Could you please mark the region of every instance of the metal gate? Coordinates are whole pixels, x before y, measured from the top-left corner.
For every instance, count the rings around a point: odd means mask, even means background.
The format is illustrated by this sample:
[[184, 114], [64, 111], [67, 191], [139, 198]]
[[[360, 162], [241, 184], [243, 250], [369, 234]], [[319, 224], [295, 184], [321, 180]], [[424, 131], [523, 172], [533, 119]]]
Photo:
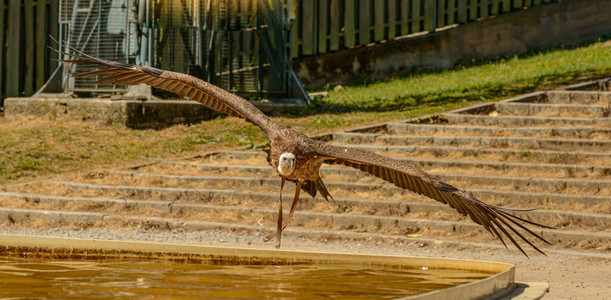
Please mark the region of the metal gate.
[[158, 22], [159, 35], [157, 52], [158, 64], [161, 68], [190, 74], [203, 79], [232, 92], [243, 94], [258, 94], [287, 95], [289, 86], [290, 60], [288, 43], [289, 29], [286, 11], [287, 0], [163, 0], [158, 3], [156, 14]]
[[[60, 37], [80, 50], [105, 59], [128, 63], [136, 63], [189, 74], [203, 79], [229, 91], [247, 96], [290, 97], [296, 77], [291, 70], [290, 46], [288, 40], [290, 27], [287, 13], [289, 1], [283, 0], [71, 0], [60, 0]], [[97, 85], [93, 84], [98, 78], [71, 78], [68, 73], [75, 70], [64, 70], [64, 90], [75, 92], [123, 92], [126, 87], [115, 87], [109, 84]]]
[[[126, 63], [134, 61], [140, 47], [139, 42], [139, 27], [137, 22], [138, 6], [138, 0], [60, 0], [59, 20], [60, 32], [60, 38], [80, 50], [100, 58]], [[116, 92], [125, 90], [125, 86], [114, 86], [110, 84], [97, 85], [93, 83], [100, 78], [95, 77], [87, 78], [74, 78], [67, 75], [74, 72], [74, 66], [70, 69], [64, 69], [64, 90], [72, 92]]]

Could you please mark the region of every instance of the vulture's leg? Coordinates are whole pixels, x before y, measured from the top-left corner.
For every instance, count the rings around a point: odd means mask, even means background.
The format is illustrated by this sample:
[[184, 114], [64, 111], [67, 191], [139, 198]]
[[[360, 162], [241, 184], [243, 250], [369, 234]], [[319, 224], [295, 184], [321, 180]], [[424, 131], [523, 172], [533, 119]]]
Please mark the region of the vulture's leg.
[[[297, 181], [297, 185], [294, 199], [292, 203], [288, 217], [284, 220], [282, 224], [281, 231], [283, 231], [288, 225], [291, 220], [293, 215], [296, 208], [296, 205], [299, 199], [300, 189], [301, 191], [302, 182]], [[267, 236], [266, 236], [264, 240], [267, 241], [273, 239], [276, 234], [277, 233], [272, 233]]]
[[297, 184], [294, 199], [292, 203], [288, 217], [284, 220], [282, 228], [283, 231], [288, 225], [291, 220], [293, 215], [296, 208], [296, 205], [299, 199], [300, 192], [302, 184], [302, 182], [298, 181]]
[[275, 234], [273, 233], [267, 236], [263, 239], [265, 243], [266, 242], [270, 240], [275, 236], [277, 241], [276, 248], [280, 247], [281, 240], [282, 224], [283, 224], [282, 193], [285, 182], [285, 178], [283, 177], [282, 176], [281, 183], [280, 193], [279, 200], [279, 209], [277, 227]]

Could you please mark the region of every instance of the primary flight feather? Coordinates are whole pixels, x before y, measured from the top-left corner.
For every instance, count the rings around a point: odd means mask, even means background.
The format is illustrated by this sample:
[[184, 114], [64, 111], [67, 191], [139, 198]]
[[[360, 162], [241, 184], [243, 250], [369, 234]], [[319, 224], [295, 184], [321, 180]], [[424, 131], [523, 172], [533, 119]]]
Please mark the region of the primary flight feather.
[[[272, 120], [249, 102], [225, 90], [192, 76], [145, 66], [119, 63], [97, 58], [84, 53], [64, 43], [64, 45], [71, 53], [62, 53], [72, 58], [60, 61], [95, 70], [73, 75], [80, 78], [102, 75], [109, 75], [95, 83], [106, 83], [132, 85], [144, 84], [169, 91], [194, 100], [217, 112], [244, 119], [260, 128], [268, 135], [269, 146], [267, 161], [281, 177], [281, 186], [278, 221], [276, 231], [265, 238], [266, 241], [275, 238], [279, 248], [282, 231], [288, 224], [294, 212], [302, 189], [313, 197], [318, 193], [327, 200], [331, 197], [319, 175], [319, 170], [322, 164], [337, 164], [355, 168], [383, 179], [397, 186], [428, 197], [454, 208], [458, 213], [467, 216], [495, 236], [505, 245], [504, 237], [510, 240], [522, 253], [526, 255], [516, 237], [529, 245], [538, 252], [545, 254], [517, 228], [550, 245], [545, 239], [521, 223], [550, 228], [508, 213], [509, 209], [489, 205], [427, 173], [405, 163], [364, 150], [331, 145], [321, 141], [315, 140]], [[283, 222], [282, 205], [282, 191], [286, 179], [296, 183], [295, 195], [287, 218]]]

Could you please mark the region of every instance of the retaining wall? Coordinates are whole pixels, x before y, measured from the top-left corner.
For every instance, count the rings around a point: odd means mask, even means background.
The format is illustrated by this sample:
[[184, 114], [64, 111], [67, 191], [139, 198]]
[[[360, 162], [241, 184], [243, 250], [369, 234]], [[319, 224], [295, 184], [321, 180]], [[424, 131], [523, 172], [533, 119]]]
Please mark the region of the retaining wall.
[[395, 74], [418, 70], [446, 69], [461, 63], [470, 62], [476, 59], [491, 58], [524, 53], [530, 49], [537, 49], [590, 42], [601, 36], [611, 34], [611, 19], [610, 14], [611, 0], [570, 0], [559, 3], [541, 6], [514, 13], [493, 17], [483, 21], [462, 25], [434, 33], [420, 36], [400, 38], [383, 43], [321, 55], [300, 58], [293, 61], [293, 67], [303, 80], [304, 85], [311, 88], [344, 83], [352, 78], [382, 79]]

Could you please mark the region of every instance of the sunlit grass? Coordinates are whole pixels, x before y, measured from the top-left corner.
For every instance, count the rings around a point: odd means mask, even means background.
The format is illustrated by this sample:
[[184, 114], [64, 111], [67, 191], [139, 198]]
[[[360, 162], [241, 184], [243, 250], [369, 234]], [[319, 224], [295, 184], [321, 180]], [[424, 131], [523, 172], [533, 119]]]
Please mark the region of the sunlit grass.
[[611, 47], [608, 42], [598, 42], [586, 47], [571, 49], [550, 50], [525, 57], [515, 57], [494, 61], [483, 65], [468, 67], [459, 67], [454, 70], [407, 76], [402, 78], [393, 78], [383, 81], [367, 83], [356, 86], [350, 86], [338, 91], [330, 90], [328, 98], [324, 100], [325, 103], [355, 106], [360, 110], [406, 110], [423, 105], [442, 105], [455, 102], [489, 100], [496, 99], [545, 87], [566, 84], [578, 78], [609, 74], [611, 70]]
[[[551, 50], [522, 57], [509, 58], [471, 67], [459, 67], [454, 70], [416, 74], [385, 80], [345, 86], [340, 90], [330, 90], [327, 98], [315, 100], [312, 106], [306, 109], [289, 111], [272, 119], [300, 131], [312, 135], [389, 121], [442, 112], [476, 103], [496, 100], [531, 91], [566, 84], [585, 77], [611, 76], [611, 43], [599, 42], [586, 47], [571, 49]], [[176, 125], [160, 130], [133, 130], [120, 125], [105, 125], [101, 123], [49, 118], [27, 119], [8, 121], [0, 117], [0, 183], [37, 176], [73, 171], [87, 172], [94, 169], [124, 166], [152, 158], [186, 156], [209, 151], [231, 148], [250, 149], [259, 149], [266, 146], [266, 136], [256, 127], [237, 118], [221, 117], [194, 125]]]

